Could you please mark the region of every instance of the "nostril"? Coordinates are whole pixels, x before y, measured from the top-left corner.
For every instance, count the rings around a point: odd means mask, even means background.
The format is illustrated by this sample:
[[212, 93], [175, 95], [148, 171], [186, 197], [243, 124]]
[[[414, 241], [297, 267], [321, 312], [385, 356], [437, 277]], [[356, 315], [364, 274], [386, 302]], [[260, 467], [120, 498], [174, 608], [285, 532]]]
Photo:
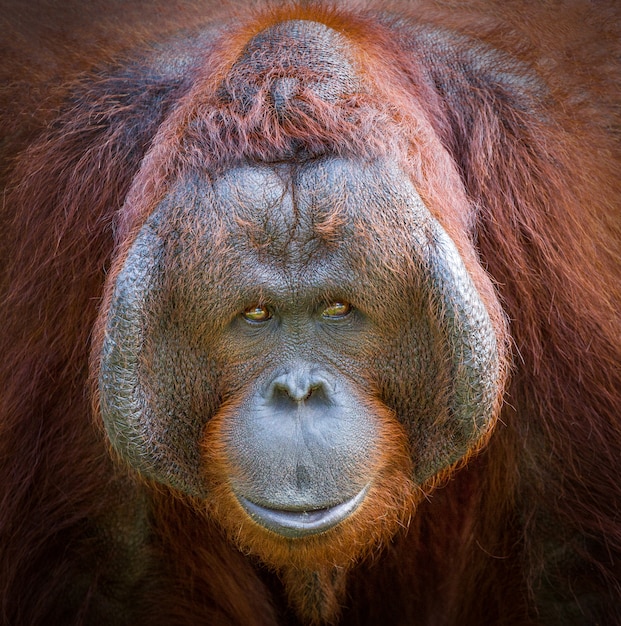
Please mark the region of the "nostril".
[[275, 397], [286, 398], [298, 402], [302, 402], [308, 399], [313, 394], [313, 387], [309, 388], [305, 386], [281, 384], [276, 384], [274, 387], [274, 391], [273, 396]]
[[323, 383], [304, 373], [297, 372], [293, 372], [280, 376], [273, 381], [269, 389], [269, 395], [274, 399], [287, 399], [296, 402], [303, 402], [308, 400], [314, 395], [320, 394], [323, 387]]

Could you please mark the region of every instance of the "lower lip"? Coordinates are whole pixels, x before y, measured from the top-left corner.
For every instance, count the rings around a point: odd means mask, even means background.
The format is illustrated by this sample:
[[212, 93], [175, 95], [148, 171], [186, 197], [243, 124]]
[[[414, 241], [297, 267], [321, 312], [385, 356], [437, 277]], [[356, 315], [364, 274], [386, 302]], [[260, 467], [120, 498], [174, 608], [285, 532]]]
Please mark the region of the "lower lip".
[[255, 522], [275, 533], [287, 537], [298, 538], [322, 533], [335, 526], [348, 517], [357, 509], [367, 494], [368, 485], [352, 498], [334, 506], [306, 511], [299, 511], [268, 508], [250, 501], [241, 495], [237, 495], [240, 504]]

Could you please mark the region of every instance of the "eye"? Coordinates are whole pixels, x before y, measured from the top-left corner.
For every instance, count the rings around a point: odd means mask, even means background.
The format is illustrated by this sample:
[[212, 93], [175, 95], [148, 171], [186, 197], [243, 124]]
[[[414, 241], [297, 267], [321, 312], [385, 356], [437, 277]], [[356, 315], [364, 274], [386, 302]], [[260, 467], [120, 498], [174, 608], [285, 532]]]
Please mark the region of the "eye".
[[336, 319], [343, 318], [350, 314], [353, 308], [351, 304], [344, 302], [337, 301], [332, 303], [328, 306], [322, 311], [322, 317], [329, 319]]
[[242, 317], [249, 322], [257, 323], [264, 322], [270, 319], [272, 315], [270, 311], [266, 306], [262, 305], [254, 305], [243, 310]]

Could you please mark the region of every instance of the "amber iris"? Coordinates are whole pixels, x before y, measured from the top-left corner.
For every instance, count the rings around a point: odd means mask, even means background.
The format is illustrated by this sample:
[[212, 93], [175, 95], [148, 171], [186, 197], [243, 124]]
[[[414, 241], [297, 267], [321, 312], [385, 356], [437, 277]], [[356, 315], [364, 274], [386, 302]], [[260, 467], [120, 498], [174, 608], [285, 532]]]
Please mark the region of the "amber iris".
[[322, 317], [332, 319], [336, 319], [346, 317], [350, 313], [352, 309], [352, 305], [346, 302], [341, 302], [337, 301], [332, 303], [322, 311]]
[[269, 320], [271, 317], [271, 313], [267, 307], [262, 305], [253, 305], [253, 306], [246, 308], [242, 314], [245, 319], [252, 322], [261, 322]]

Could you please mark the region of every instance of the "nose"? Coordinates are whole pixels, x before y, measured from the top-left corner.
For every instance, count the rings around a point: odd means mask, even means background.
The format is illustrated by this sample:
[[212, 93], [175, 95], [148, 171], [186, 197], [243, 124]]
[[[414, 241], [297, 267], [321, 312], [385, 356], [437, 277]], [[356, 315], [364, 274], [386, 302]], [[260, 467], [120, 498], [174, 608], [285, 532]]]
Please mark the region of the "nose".
[[312, 398], [316, 399], [320, 398], [327, 399], [328, 395], [328, 384], [325, 376], [317, 370], [301, 366], [295, 366], [272, 380], [268, 387], [266, 395], [268, 399], [277, 400], [286, 400], [297, 403], [302, 403]]

